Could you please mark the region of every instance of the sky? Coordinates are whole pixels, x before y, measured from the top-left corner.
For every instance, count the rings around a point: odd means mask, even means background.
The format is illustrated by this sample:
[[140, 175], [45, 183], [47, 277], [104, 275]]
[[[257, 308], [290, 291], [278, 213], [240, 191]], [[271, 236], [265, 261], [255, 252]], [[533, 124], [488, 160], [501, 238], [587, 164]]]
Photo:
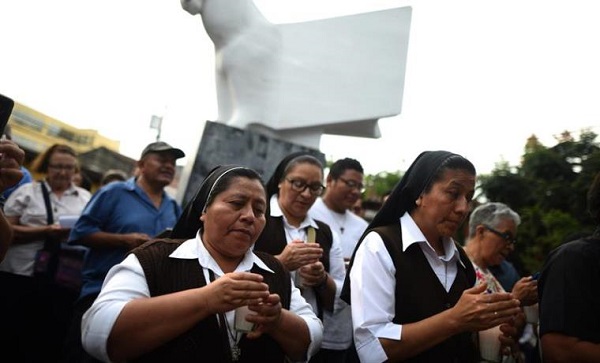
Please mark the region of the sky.
[[[412, 6], [412, 17], [401, 115], [379, 120], [382, 138], [374, 139], [323, 135], [319, 149], [331, 160], [346, 157], [358, 159], [367, 173], [404, 171], [419, 153], [425, 150], [445, 149], [461, 154], [473, 162], [480, 173], [489, 173], [499, 161], [518, 166], [527, 138], [535, 134], [545, 146], [555, 146], [557, 136], [567, 129], [577, 136], [580, 130], [587, 129], [600, 133], [600, 10], [600, 3], [590, 0], [555, 1], [407, 0], [255, 0], [256, 4], [268, 19], [275, 23], [303, 21], [404, 6]], [[145, 145], [156, 140], [156, 131], [149, 128], [151, 116], [163, 116], [162, 139], [192, 155], [197, 148], [204, 120], [217, 120], [217, 105], [214, 78], [214, 48], [204, 30], [200, 16], [191, 15], [182, 9], [178, 0], [107, 0], [100, 2], [81, 0], [1, 0], [0, 5], [0, 93], [47, 115], [81, 128], [97, 129], [102, 135], [121, 141], [121, 153], [137, 160]]]

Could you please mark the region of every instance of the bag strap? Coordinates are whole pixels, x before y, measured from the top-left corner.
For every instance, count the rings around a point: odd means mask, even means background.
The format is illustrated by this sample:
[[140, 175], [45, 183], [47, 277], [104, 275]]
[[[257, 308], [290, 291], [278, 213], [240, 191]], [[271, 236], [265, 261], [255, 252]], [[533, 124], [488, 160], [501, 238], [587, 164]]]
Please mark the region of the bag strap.
[[[43, 196], [46, 209], [47, 219], [47, 225], [53, 225], [54, 221], [51, 203], [49, 193], [44, 181], [40, 181]], [[60, 248], [60, 244], [57, 244], [54, 240], [53, 242], [50, 238], [46, 238], [44, 245], [44, 250], [56, 251]]]
[[44, 181], [40, 181], [42, 192], [46, 209], [47, 219], [47, 224], [51, 226], [54, 222], [53, 214], [50, 199], [49, 193]]

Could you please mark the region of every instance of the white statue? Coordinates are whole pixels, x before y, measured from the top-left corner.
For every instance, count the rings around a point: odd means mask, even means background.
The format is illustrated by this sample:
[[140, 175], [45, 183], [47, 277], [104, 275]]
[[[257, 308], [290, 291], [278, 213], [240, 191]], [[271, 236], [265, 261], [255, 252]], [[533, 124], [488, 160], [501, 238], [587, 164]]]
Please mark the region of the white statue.
[[234, 127], [254, 129], [267, 134], [318, 149], [322, 133], [377, 138], [380, 134], [377, 122], [379, 118], [395, 116], [401, 112], [407, 49], [411, 14], [411, 7], [405, 7], [326, 19], [288, 24], [275, 24], [268, 21], [251, 0], [181, 0], [182, 7], [193, 15], [201, 14], [204, 27], [215, 46], [216, 75], [219, 121]]

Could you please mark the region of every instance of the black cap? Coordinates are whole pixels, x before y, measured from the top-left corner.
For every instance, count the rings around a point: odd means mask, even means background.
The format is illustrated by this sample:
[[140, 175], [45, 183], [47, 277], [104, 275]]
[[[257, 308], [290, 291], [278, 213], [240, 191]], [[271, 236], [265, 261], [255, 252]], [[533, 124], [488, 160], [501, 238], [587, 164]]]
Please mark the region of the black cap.
[[173, 154], [175, 157], [177, 159], [185, 157], [185, 153], [181, 149], [175, 148], [165, 142], [160, 141], [154, 142], [146, 146], [146, 148], [142, 151], [141, 158], [145, 157], [149, 153], [158, 153], [167, 152]]

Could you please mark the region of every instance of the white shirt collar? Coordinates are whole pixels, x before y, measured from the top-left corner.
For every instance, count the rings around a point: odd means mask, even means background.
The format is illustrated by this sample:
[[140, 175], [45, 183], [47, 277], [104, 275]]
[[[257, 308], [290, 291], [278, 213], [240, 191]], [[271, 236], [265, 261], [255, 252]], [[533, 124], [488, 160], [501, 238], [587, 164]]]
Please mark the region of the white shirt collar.
[[[197, 233], [196, 238], [185, 241], [169, 255], [169, 258], [186, 259], [197, 259], [202, 267], [213, 271], [216, 275], [221, 276], [224, 274], [220, 267], [208, 251], [202, 242], [200, 234]], [[250, 271], [255, 264], [261, 269], [269, 272], [274, 273], [266, 264], [249, 249], [244, 256], [240, 264], [236, 267], [235, 272]]]
[[[403, 252], [411, 245], [415, 243], [423, 243], [428, 248], [435, 252], [427, 240], [422, 232], [408, 212], [405, 212], [400, 220], [402, 234]], [[463, 267], [466, 267], [460, 258], [460, 254], [453, 239], [449, 237], [444, 237], [443, 242], [445, 254], [441, 259], [445, 261], [451, 261], [456, 257]]]
[[[270, 200], [270, 215], [273, 217], [282, 217], [285, 225], [291, 228], [297, 228], [291, 226], [288, 222], [279, 205], [278, 201], [277, 194], [274, 194]], [[304, 219], [301, 223], [298, 229], [303, 229], [306, 227], [310, 226], [314, 228], [318, 229], [317, 223], [313, 220], [307, 212], [307, 214]]]

